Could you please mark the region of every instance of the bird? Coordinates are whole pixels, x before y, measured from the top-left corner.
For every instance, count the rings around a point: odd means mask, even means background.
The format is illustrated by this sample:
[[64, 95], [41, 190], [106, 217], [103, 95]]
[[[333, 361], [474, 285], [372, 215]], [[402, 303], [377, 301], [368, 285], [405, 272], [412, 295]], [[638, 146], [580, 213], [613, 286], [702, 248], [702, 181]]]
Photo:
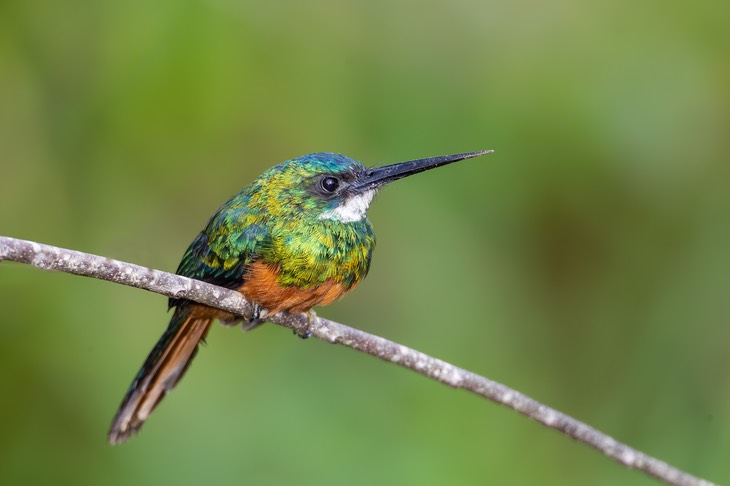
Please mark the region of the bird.
[[184, 299], [170, 298], [168, 308], [174, 311], [168, 326], [134, 378], [112, 422], [108, 435], [111, 445], [123, 442], [140, 429], [163, 397], [173, 389], [186, 372], [197, 352], [199, 343], [204, 341], [213, 321], [217, 319], [228, 325], [243, 322], [244, 330], [256, 327], [260, 322], [261, 312], [311, 313], [314, 306], [326, 306], [353, 290], [367, 275], [376, 241], [374, 231], [366, 212], [376, 192], [390, 182], [441, 166], [491, 153], [482, 151], [418, 159], [372, 168], [341, 154], [322, 152], [300, 156], [271, 167], [219, 208], [186, 250], [177, 269], [177, 274], [241, 292], [254, 308], [251, 316], [239, 316]]

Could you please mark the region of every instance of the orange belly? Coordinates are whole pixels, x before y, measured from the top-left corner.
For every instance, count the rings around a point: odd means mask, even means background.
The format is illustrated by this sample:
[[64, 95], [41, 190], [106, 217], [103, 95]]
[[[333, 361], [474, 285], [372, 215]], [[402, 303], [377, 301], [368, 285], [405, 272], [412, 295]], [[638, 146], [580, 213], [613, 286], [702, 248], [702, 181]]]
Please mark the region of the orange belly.
[[278, 283], [279, 269], [260, 262], [254, 262], [246, 273], [245, 282], [238, 290], [250, 301], [257, 303], [263, 308], [272, 313], [286, 311], [294, 313], [305, 312], [318, 305], [328, 305], [354, 288], [354, 286], [347, 288], [340, 283], [330, 280], [318, 286], [302, 289], [295, 286], [282, 287]]

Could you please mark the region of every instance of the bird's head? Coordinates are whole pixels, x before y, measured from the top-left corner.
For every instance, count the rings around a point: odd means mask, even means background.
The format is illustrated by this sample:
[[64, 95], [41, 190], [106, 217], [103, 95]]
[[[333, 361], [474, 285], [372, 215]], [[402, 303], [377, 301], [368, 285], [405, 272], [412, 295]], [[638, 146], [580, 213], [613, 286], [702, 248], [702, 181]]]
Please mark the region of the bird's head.
[[483, 151], [413, 160], [381, 167], [367, 168], [359, 162], [340, 154], [323, 152], [310, 154], [286, 161], [264, 172], [250, 187], [248, 193], [250, 205], [268, 211], [272, 217], [290, 216], [349, 223], [363, 219], [376, 191], [388, 183], [427, 170], [462, 160], [486, 154], [492, 151]]

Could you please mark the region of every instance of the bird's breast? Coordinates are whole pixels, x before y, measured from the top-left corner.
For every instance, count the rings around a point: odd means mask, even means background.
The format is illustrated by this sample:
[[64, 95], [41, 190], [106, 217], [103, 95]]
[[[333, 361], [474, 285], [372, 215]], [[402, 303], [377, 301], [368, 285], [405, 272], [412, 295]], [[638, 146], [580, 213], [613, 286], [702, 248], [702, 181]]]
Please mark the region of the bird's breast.
[[344, 224], [334, 221], [313, 220], [310, 224], [282, 225], [272, 230], [270, 243], [258, 260], [248, 265], [241, 290], [247, 298], [256, 302], [270, 311], [285, 310], [300, 312], [319, 305], [327, 305], [354, 288], [368, 273], [375, 240], [370, 224], [366, 219], [356, 223]]
[[239, 289], [248, 300], [255, 302], [273, 314], [280, 311], [297, 312], [305, 312], [315, 306], [328, 305], [355, 287], [356, 283], [349, 287], [332, 279], [313, 285], [301, 287], [296, 285], [282, 285], [280, 282], [281, 268], [259, 261], [252, 264], [246, 274], [245, 283]]

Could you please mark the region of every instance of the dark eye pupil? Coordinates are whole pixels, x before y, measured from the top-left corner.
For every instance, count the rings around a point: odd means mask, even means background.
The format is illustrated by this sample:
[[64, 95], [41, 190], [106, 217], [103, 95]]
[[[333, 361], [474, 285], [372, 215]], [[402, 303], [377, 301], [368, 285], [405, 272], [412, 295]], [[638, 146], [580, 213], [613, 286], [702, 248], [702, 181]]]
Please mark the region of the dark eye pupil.
[[321, 184], [323, 189], [328, 192], [334, 192], [337, 188], [339, 185], [339, 180], [333, 177], [327, 177], [322, 180]]

